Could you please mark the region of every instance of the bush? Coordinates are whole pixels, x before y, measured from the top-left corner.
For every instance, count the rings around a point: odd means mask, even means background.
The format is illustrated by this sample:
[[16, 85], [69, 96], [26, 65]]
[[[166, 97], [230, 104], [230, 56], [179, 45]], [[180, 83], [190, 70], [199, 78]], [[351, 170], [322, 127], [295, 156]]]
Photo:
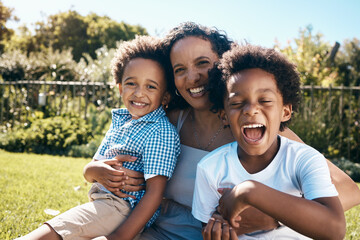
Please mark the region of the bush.
[[6, 133], [0, 135], [0, 148], [10, 151], [19, 152], [27, 152], [42, 153], [66, 155], [72, 145], [79, 145], [88, 143], [92, 136], [90, 127], [81, 117], [67, 116], [58, 116], [44, 119], [36, 119], [26, 128], [16, 128]]
[[358, 163], [354, 163], [344, 158], [339, 158], [341, 159], [332, 159], [331, 161], [338, 167], [346, 173], [356, 182], [360, 182], [360, 164]]

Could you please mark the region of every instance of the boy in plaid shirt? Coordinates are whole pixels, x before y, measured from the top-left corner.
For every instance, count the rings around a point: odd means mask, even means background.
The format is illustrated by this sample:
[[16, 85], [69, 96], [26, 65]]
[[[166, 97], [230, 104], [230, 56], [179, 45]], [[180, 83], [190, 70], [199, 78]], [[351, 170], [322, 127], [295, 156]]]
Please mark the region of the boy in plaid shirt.
[[[131, 41], [122, 43], [113, 61], [113, 74], [126, 109], [112, 109], [112, 124], [96, 153], [92, 162], [88, 164], [98, 164], [103, 178], [94, 179], [90, 176], [86, 176], [87, 180], [94, 183], [89, 192], [90, 202], [74, 208], [50, 220], [39, 229], [47, 230], [50, 235], [45, 235], [48, 237], [57, 235], [65, 239], [131, 239], [138, 238], [142, 230], [154, 222], [159, 213], [159, 207], [167, 181], [171, 176], [176, 164], [176, 160], [180, 152], [180, 144], [179, 137], [175, 128], [167, 119], [163, 106], [167, 105], [170, 99], [167, 82], [171, 69], [163, 52], [159, 40], [148, 36], [141, 36]], [[120, 180], [122, 176], [116, 174], [119, 164], [114, 158], [118, 155], [130, 155], [135, 161], [123, 163], [126, 168], [136, 171], [143, 172], [146, 182], [146, 190], [131, 192], [127, 189], [111, 188], [108, 182]], [[40, 239], [36, 237], [30, 237], [26, 239]]]

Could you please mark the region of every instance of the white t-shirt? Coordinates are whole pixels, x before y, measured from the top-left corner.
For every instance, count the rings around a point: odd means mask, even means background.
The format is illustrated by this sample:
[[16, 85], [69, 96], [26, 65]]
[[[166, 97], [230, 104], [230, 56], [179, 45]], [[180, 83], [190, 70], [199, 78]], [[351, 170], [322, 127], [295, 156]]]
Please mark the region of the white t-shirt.
[[280, 136], [280, 147], [278, 152], [270, 164], [263, 170], [254, 174], [249, 174], [244, 168], [239, 160], [237, 153], [238, 142], [232, 142], [217, 149], [204, 157], [199, 163], [197, 167], [195, 186], [195, 190], [193, 199], [192, 214], [196, 218], [202, 222], [207, 223], [215, 209], [221, 196], [216, 189], [221, 188], [231, 188], [240, 183], [246, 180], [254, 180], [262, 183], [270, 187], [289, 194], [300, 197], [304, 196], [305, 198], [310, 200], [322, 197], [332, 197], [338, 195], [335, 186], [332, 184], [328, 167], [325, 158], [316, 150], [307, 145], [290, 140]]

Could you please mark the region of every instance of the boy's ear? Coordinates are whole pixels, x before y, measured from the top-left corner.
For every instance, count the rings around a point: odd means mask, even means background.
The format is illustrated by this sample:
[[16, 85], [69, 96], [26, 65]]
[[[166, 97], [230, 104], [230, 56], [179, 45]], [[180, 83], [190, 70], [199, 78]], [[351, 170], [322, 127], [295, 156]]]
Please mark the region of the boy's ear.
[[169, 92], [167, 90], [164, 94], [163, 99], [162, 97], [162, 101], [161, 103], [164, 107], [168, 105], [171, 99], [171, 96]]
[[224, 126], [229, 126], [229, 123], [228, 118], [226, 114], [224, 109], [220, 110], [220, 117], [222, 121]]
[[120, 95], [122, 95], [122, 85], [123, 84], [119, 83], [117, 84], [119, 89]]
[[288, 105], [284, 105], [283, 108], [283, 113], [282, 120], [280, 121], [285, 122], [291, 119], [292, 113], [292, 105], [290, 104], [286, 104]]

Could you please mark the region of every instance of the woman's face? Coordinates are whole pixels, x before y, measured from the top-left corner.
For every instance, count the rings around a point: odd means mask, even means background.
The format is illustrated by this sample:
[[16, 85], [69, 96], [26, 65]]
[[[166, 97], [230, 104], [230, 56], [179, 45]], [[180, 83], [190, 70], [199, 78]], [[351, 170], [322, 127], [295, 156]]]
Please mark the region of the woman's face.
[[182, 97], [194, 108], [200, 110], [209, 109], [211, 105], [208, 97], [208, 93], [205, 86], [208, 84], [208, 70], [211, 69], [218, 60], [217, 54], [213, 51], [210, 42], [201, 38], [192, 36], [190, 37], [186, 37], [176, 42], [173, 46], [170, 53], [170, 57], [174, 73], [175, 85]]

